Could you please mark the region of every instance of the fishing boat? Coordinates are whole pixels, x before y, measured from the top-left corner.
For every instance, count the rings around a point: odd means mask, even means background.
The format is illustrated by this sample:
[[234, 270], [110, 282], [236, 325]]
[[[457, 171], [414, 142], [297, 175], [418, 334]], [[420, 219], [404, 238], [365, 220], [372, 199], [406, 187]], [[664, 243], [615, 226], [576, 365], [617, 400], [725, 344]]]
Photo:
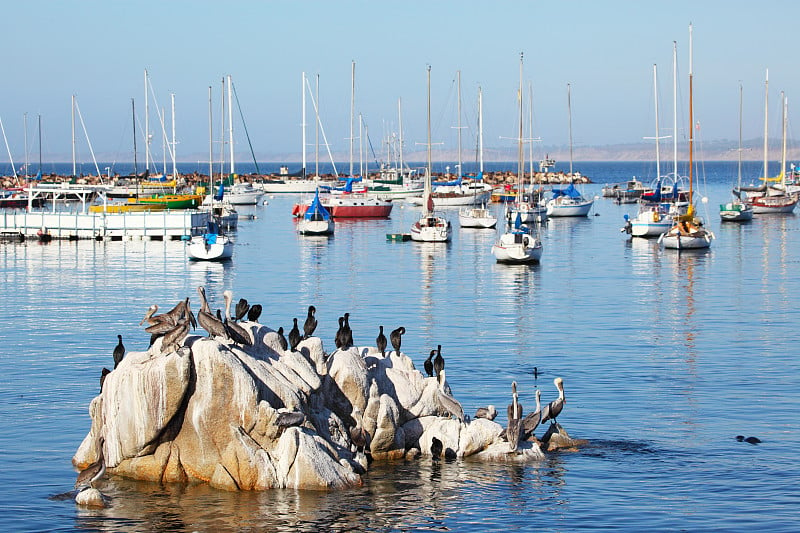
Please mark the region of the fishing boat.
[[[587, 216], [593, 205], [594, 200], [591, 198], [585, 198], [579, 190], [571, 182], [568, 187], [561, 189], [552, 189], [552, 197], [546, 204], [548, 217], [574, 217]], [[569, 175], [573, 180], [580, 177], [579, 174], [573, 173], [573, 149], [572, 132], [571, 109], [571, 86], [567, 83], [569, 122], [569, 138], [570, 168]]]
[[214, 261], [230, 259], [233, 253], [233, 242], [230, 237], [223, 233], [218, 222], [212, 220], [208, 222], [206, 232], [201, 235], [194, 235], [187, 243], [186, 250], [190, 259], [195, 260]]
[[[739, 222], [752, 220], [753, 216], [753, 208], [751, 204], [742, 200], [740, 192], [734, 192], [734, 199], [730, 202], [720, 205], [720, 216], [722, 221]], [[742, 165], [742, 86], [740, 82], [739, 89], [740, 89], [739, 114], [739, 136], [738, 159], [738, 166], [737, 189], [741, 187]]]
[[423, 200], [423, 212], [419, 220], [413, 223], [410, 229], [411, 239], [420, 242], [448, 242], [451, 237], [451, 223], [443, 217], [434, 214], [434, 201], [432, 197], [431, 170], [432, 166], [431, 141], [431, 127], [430, 64], [427, 69], [427, 166], [425, 174]]
[[543, 252], [543, 247], [541, 239], [531, 232], [530, 227], [521, 223], [521, 216], [518, 215], [513, 228], [502, 234], [497, 242], [492, 246], [491, 251], [498, 263], [539, 263]]
[[334, 233], [335, 224], [331, 215], [325, 207], [321, 203], [319, 195], [319, 191], [317, 188], [314, 199], [298, 223], [298, 232], [302, 235], [330, 235]]
[[611, 198], [618, 204], [637, 203], [643, 194], [648, 192], [652, 192], [651, 188], [636, 178], [628, 181], [604, 185], [601, 190], [602, 197]]
[[[709, 248], [714, 237], [713, 233], [704, 227], [701, 220], [695, 216], [693, 198], [693, 159], [694, 127], [689, 127], [689, 203], [685, 214], [675, 217], [675, 224], [665, 233], [659, 237], [659, 241], [665, 248], [681, 250]], [[693, 109], [693, 81], [692, 58], [692, 28], [690, 24], [689, 29], [689, 124], [694, 126]]]

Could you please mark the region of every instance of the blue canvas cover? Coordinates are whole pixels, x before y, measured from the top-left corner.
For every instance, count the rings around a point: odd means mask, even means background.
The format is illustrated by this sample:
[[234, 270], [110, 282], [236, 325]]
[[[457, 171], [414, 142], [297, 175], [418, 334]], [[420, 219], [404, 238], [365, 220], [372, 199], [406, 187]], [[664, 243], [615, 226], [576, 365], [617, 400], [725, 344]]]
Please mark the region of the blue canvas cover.
[[315, 196], [312, 202], [305, 212], [304, 217], [307, 220], [325, 220], [330, 219], [330, 215], [326, 208], [322, 205], [319, 196], [319, 190], [317, 189]]
[[579, 198], [581, 195], [579, 191], [575, 188], [573, 184], [570, 184], [567, 188], [563, 189], [552, 189], [553, 198], [557, 198], [561, 196], [566, 196], [572, 198]]

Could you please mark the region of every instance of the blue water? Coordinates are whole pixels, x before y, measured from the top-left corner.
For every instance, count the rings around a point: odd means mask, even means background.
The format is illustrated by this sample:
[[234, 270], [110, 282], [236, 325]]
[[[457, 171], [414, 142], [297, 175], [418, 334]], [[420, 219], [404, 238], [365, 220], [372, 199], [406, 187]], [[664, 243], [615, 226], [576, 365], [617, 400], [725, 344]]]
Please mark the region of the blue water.
[[[385, 233], [407, 232], [418, 211], [399, 202], [388, 220], [338, 222], [334, 238], [301, 238], [289, 213], [294, 196], [268, 198], [269, 204], [239, 210], [256, 218], [240, 220], [233, 261], [223, 264], [188, 262], [181, 242], [131, 241], [0, 244], [2, 320], [0, 328], [0, 530], [17, 531], [438, 530], [466, 531], [611, 529], [628, 530], [797, 530], [800, 519], [800, 380], [798, 292], [800, 288], [800, 216], [759, 216], [748, 225], [719, 224], [717, 204], [728, 200], [736, 164], [706, 164], [701, 193], [708, 197], [708, 222], [718, 238], [707, 252], [680, 254], [619, 233], [630, 207], [599, 198], [590, 218], [552, 220], [543, 228], [544, 254], [540, 266], [498, 266], [489, 251], [496, 232], [456, 228], [448, 246], [385, 241]], [[149, 336], [137, 325], [150, 303], [170, 306], [187, 295], [195, 298], [197, 285], [206, 286], [213, 307], [219, 307], [225, 288], [264, 307], [261, 323], [286, 329], [314, 303], [320, 323], [317, 332], [330, 350], [338, 316], [349, 310], [356, 344], [374, 343], [379, 327], [406, 326], [403, 348], [419, 366], [431, 348], [441, 343], [453, 392], [469, 413], [490, 402], [500, 407], [502, 423], [512, 380], [517, 380], [525, 410], [533, 407], [536, 387], [546, 402], [556, 397], [553, 377], [563, 377], [568, 402], [559, 420], [572, 437], [589, 440], [580, 451], [550, 455], [545, 461], [522, 466], [421, 460], [373, 466], [361, 488], [330, 493], [281, 490], [262, 493], [228, 493], [201, 486], [160, 485], [108, 478], [100, 489], [114, 499], [108, 509], [90, 511], [52, 497], [70, 490], [76, 474], [69, 461], [89, 428], [88, 403], [98, 393], [100, 368], [114, 365], [111, 356], [119, 332], [129, 350], [145, 350]], [[575, 167], [596, 182], [585, 190], [599, 195], [600, 185], [652, 173], [652, 163], [583, 163]], [[736, 442], [735, 435], [759, 436], [761, 445]], [[758, 174], [757, 164], [750, 164], [746, 176]], [[446, 212], [457, 227], [456, 210]]]

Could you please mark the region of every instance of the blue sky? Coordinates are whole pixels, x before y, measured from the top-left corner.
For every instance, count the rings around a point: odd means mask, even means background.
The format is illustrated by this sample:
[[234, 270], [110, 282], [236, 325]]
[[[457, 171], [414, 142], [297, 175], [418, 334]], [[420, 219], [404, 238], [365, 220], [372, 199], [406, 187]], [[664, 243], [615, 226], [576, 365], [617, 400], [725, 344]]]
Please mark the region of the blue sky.
[[[207, 87], [213, 86], [215, 115], [219, 113], [220, 78], [232, 74], [255, 150], [260, 154], [298, 154], [301, 146], [300, 89], [301, 71], [320, 78], [321, 120], [335, 152], [348, 150], [351, 60], [356, 62], [356, 111], [363, 114], [373, 146], [379, 150], [382, 137], [397, 129], [397, 101], [401, 97], [407, 150], [419, 149], [425, 138], [426, 65], [431, 64], [434, 141], [455, 150], [456, 99], [454, 82], [457, 70], [461, 71], [464, 150], [475, 146], [477, 86], [483, 87], [485, 146], [513, 149], [513, 141], [501, 138], [516, 136], [519, 53], [525, 52], [525, 89], [532, 83], [534, 95], [534, 134], [548, 146], [568, 143], [567, 83], [571, 84], [573, 136], [576, 146], [638, 142], [654, 133], [652, 64], [658, 64], [662, 134], [669, 134], [672, 126], [672, 41], [678, 41], [679, 91], [679, 129], [685, 132], [688, 119], [688, 23], [694, 23], [695, 116], [700, 122], [703, 141], [738, 138], [738, 83], [744, 84], [745, 138], [760, 138], [763, 130], [764, 72], [770, 71], [770, 136], [779, 136], [779, 90], [788, 92], [791, 128], [793, 87], [800, 87], [795, 26], [800, 17], [800, 3], [789, 1], [658, 1], [398, 2], [306, 1], [302, 2], [100, 1], [65, 2], [28, 0], [3, 6], [6, 81], [0, 90], [0, 113], [15, 161], [23, 159], [23, 113], [27, 112], [29, 144], [35, 144], [36, 114], [42, 114], [45, 153], [70, 155], [70, 97], [75, 93], [94, 149], [123, 161], [132, 157], [130, 98], [135, 98], [140, 117], [143, 110], [143, 72], [146, 67], [160, 106], [169, 109], [170, 93], [176, 93], [178, 158], [202, 157], [208, 150]], [[236, 124], [237, 152], [247, 152], [241, 125]], [[155, 151], [161, 152], [160, 129], [152, 112]], [[79, 160], [90, 158], [82, 133], [78, 141]], [[309, 110], [309, 140], [313, 143], [313, 118]]]

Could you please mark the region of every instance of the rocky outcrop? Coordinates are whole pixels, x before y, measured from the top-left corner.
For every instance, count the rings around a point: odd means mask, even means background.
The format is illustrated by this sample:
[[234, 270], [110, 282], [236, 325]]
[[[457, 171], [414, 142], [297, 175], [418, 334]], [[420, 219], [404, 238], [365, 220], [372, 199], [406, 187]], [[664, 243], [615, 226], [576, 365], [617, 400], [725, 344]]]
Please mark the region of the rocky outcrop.
[[320, 338], [312, 337], [302, 341], [294, 352], [281, 350], [277, 333], [255, 322], [241, 322], [255, 343], [245, 347], [224, 340], [188, 335], [178, 350], [162, 354], [160, 338], [145, 352], [130, 352], [106, 378], [100, 395], [89, 404], [92, 427], [72, 460], [80, 468], [97, 459], [99, 437], [103, 436], [107, 472], [135, 479], [163, 482], [203, 482], [226, 490], [262, 490], [275, 488], [330, 489], [358, 485], [368, 465], [367, 457], [377, 460], [438, 453], [454, 457], [473, 456], [481, 460], [528, 461], [544, 457], [537, 442], [521, 443], [517, 452], [510, 453], [501, 425], [486, 419], [460, 421], [443, 411], [440, 394], [449, 387], [421, 374], [406, 355], [392, 351], [384, 358], [373, 348], [352, 348], [325, 354]]

